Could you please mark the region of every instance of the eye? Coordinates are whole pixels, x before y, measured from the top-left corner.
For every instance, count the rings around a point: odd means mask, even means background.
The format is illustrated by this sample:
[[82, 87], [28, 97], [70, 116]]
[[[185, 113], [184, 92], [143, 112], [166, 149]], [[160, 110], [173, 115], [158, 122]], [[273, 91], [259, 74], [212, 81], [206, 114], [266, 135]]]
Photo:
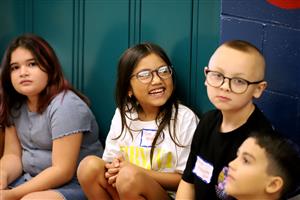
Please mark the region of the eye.
[[146, 79], [150, 77], [151, 77], [151, 72], [149, 70], [145, 70], [143, 71], [142, 71], [138, 73], [137, 74], [137, 78], [140, 79]]
[[34, 61], [31, 61], [27, 63], [28, 68], [29, 67], [34, 67], [39, 65]]
[[158, 69], [158, 73], [161, 75], [165, 75], [163, 74], [167, 75], [165, 74], [170, 74], [170, 70], [168, 66], [163, 66]]
[[11, 65], [10, 69], [11, 73], [13, 71], [17, 71], [15, 70], [19, 69], [19, 66], [17, 65]]
[[215, 79], [221, 80], [221, 78], [222, 80], [224, 76], [220, 73], [218, 72], [212, 72], [212, 71], [208, 73], [209, 75], [210, 76]]
[[247, 157], [248, 156], [243, 156], [242, 158], [242, 162], [247, 165], [250, 164], [251, 164], [250, 158], [249, 160]]
[[240, 78], [234, 78], [231, 80], [232, 84], [239, 86], [247, 85], [247, 82], [244, 80]]

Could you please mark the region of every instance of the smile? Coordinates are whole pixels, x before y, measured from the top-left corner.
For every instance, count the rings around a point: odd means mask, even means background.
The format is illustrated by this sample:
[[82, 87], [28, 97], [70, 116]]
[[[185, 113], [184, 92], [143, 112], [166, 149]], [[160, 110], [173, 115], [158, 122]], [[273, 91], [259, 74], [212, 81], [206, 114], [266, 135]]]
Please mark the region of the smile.
[[165, 90], [165, 88], [159, 88], [152, 90], [148, 93], [151, 95], [155, 96], [159, 96], [163, 94], [164, 94]]

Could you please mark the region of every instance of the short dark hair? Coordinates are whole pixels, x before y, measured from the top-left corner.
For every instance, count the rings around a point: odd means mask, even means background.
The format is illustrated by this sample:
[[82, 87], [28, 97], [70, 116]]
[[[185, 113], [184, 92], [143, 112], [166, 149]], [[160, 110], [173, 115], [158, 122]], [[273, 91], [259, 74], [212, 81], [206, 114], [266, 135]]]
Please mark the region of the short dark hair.
[[254, 45], [251, 43], [247, 41], [241, 40], [228, 40], [230, 41], [225, 41], [222, 45], [233, 48], [234, 49], [239, 50], [245, 52], [255, 51], [261, 55], [262, 57], [262, 52]]
[[295, 143], [289, 139], [285, 137], [280, 133], [276, 131], [263, 132], [259, 132], [251, 133], [250, 137], [254, 138], [257, 144], [266, 151], [267, 156], [268, 160], [268, 166], [267, 173], [274, 175], [279, 176], [284, 180], [283, 188], [281, 192], [281, 197], [285, 198], [289, 196], [289, 194], [293, 193], [300, 185], [300, 153], [299, 146]]

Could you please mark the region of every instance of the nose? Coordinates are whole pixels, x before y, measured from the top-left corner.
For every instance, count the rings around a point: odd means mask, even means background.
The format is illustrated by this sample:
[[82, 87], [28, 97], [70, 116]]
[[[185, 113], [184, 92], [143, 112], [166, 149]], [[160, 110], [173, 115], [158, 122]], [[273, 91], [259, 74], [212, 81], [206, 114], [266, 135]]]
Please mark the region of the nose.
[[230, 79], [229, 79], [225, 77], [224, 78], [223, 84], [219, 87], [222, 89], [226, 91], [231, 91], [230, 84]]
[[158, 76], [158, 72], [157, 71], [153, 71], [152, 74], [153, 77], [151, 83], [153, 84], [161, 82], [161, 78]]
[[237, 158], [233, 160], [232, 160], [228, 165], [231, 170], [234, 170], [236, 166], [236, 163], [238, 158]]
[[28, 68], [26, 66], [22, 65], [21, 67], [20, 65], [20, 75], [21, 77], [28, 76]]

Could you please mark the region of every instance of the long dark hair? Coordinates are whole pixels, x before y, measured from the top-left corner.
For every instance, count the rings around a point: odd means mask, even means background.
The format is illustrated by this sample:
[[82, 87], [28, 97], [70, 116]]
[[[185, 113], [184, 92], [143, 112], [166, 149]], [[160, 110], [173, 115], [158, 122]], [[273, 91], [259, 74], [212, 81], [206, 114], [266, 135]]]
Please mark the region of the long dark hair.
[[[132, 131], [135, 131], [130, 128], [130, 124], [127, 124], [126, 119], [137, 120], [131, 118], [127, 113], [137, 112], [142, 110], [143, 108], [138, 104], [137, 99], [133, 96], [129, 97], [127, 92], [131, 89], [130, 83], [131, 75], [141, 59], [151, 54], [155, 54], [164, 60], [168, 66], [172, 66], [171, 62], [164, 50], [159, 46], [155, 44], [151, 43], [142, 43], [134, 46], [126, 50], [121, 57], [118, 64], [117, 80], [116, 89], [116, 104], [120, 111], [122, 124], [122, 129], [120, 135], [116, 139], [120, 138], [123, 132], [126, 127], [133, 138]], [[150, 156], [151, 167], [152, 165], [152, 160], [155, 147], [158, 141], [160, 135], [164, 140], [164, 135], [163, 128], [168, 127], [170, 137], [176, 145], [181, 146], [178, 141], [175, 130], [178, 111], [178, 102], [175, 93], [175, 71], [172, 75], [173, 86], [174, 85], [172, 93], [170, 97], [164, 105], [160, 107], [160, 109], [155, 121], [158, 125], [158, 129], [156, 134], [152, 142]], [[170, 125], [171, 119], [174, 120], [173, 127], [173, 134], [171, 133], [171, 129]], [[175, 108], [175, 113], [173, 113], [173, 108]]]
[[11, 57], [12, 53], [18, 48], [20, 47], [30, 51], [41, 70], [47, 73], [48, 77], [48, 81], [47, 86], [43, 89], [39, 95], [38, 105], [37, 112], [42, 113], [47, 107], [53, 98], [58, 94], [63, 91], [71, 90], [87, 103], [88, 103], [88, 99], [73, 88], [66, 80], [63, 75], [62, 68], [57, 56], [52, 48], [47, 41], [40, 37], [36, 35], [32, 34], [25, 34], [18, 37], [11, 41], [4, 54], [1, 65], [0, 86], [1, 101], [0, 104], [0, 124], [4, 126], [10, 126], [9, 116], [11, 116], [12, 108], [20, 108], [23, 103], [27, 101], [27, 97], [17, 92], [13, 86], [11, 80], [11, 65], [10, 67]]

